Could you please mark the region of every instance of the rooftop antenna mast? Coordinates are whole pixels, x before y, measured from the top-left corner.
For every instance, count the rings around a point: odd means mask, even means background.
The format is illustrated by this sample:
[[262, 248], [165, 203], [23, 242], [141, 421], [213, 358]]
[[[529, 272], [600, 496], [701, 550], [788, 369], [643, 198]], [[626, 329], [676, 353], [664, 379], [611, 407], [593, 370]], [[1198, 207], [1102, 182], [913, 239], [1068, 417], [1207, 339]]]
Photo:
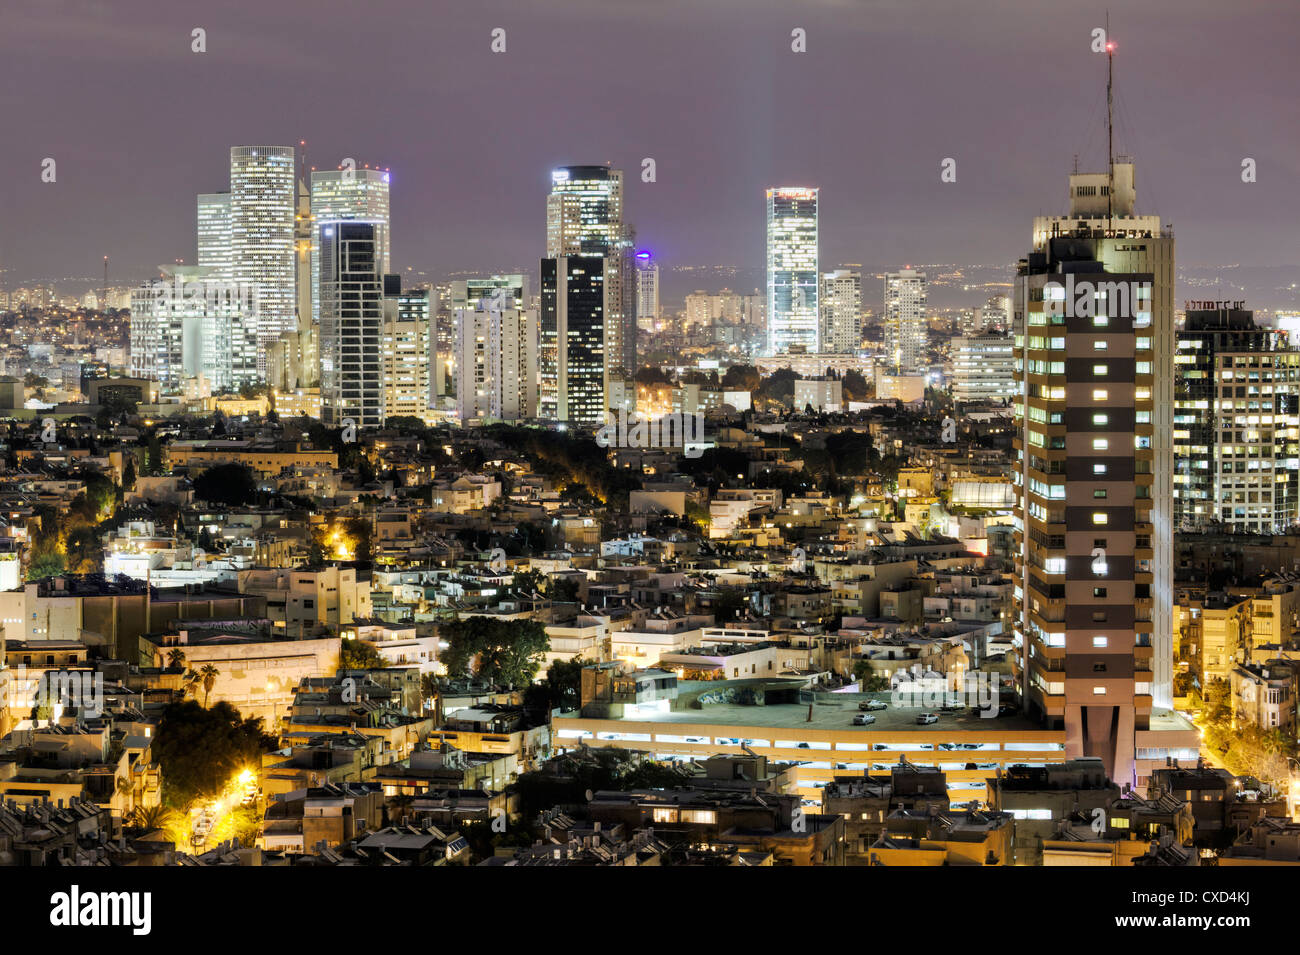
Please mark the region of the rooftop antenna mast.
[[1113, 54], [1116, 44], [1110, 39], [1108, 10], [1107, 9], [1105, 24], [1108, 75], [1107, 80], [1107, 121], [1108, 143], [1108, 187], [1107, 191], [1108, 205], [1108, 230], [1113, 231], [1114, 156], [1113, 143]]
[[105, 255], [103, 258], [103, 275], [102, 298], [102, 309], [106, 314], [108, 309], [108, 297], [107, 293], [108, 287], [108, 278], [109, 256]]

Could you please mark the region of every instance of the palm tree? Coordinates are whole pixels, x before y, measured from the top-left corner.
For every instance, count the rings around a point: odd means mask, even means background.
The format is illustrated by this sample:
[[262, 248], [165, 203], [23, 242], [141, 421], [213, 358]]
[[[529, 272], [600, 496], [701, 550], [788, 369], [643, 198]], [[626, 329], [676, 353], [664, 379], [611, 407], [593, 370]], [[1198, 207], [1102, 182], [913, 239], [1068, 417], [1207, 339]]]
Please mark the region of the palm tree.
[[191, 693], [197, 693], [197, 688], [201, 681], [201, 676], [197, 671], [191, 668], [185, 674], [183, 678], [181, 691], [183, 697]]
[[179, 648], [174, 648], [167, 655], [168, 669], [182, 669], [186, 661], [186, 656], [183, 650]]
[[144, 829], [165, 829], [175, 821], [176, 815], [174, 811], [165, 805], [161, 804], [147, 807], [137, 807], [131, 815], [131, 825]]
[[205, 692], [204, 707], [208, 708], [208, 699], [211, 691], [215, 685], [216, 679], [220, 672], [218, 668], [214, 665], [210, 663], [205, 665], [200, 669], [201, 681]]
[[126, 798], [129, 800], [133, 792], [134, 788], [133, 782], [129, 776], [117, 776], [115, 786], [117, 794]]

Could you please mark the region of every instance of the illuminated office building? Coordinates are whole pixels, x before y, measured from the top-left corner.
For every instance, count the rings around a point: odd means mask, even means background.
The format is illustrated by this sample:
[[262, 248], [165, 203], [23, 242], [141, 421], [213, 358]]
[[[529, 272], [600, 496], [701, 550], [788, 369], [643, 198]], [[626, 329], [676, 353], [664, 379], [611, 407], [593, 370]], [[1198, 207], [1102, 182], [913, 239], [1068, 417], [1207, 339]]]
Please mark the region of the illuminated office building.
[[401, 276], [387, 273], [384, 277], [384, 321], [381, 340], [383, 361], [384, 419], [396, 416], [425, 418], [429, 410], [431, 362], [429, 289], [402, 289]]
[[230, 277], [237, 283], [255, 289], [257, 311], [254, 326], [259, 349], [258, 371], [265, 372], [265, 347], [282, 335], [296, 331], [295, 179], [294, 148], [286, 146], [237, 146], [231, 148], [230, 187]]
[[[390, 173], [385, 170], [365, 168], [328, 170], [312, 170], [310, 178], [310, 214], [314, 223], [334, 220], [351, 219], [380, 222], [384, 225], [382, 247], [379, 251], [381, 274], [391, 274], [390, 233]], [[312, 313], [320, 316], [320, 258], [319, 229], [312, 232], [316, 242], [311, 252]]]
[[1216, 525], [1235, 532], [1282, 533], [1300, 519], [1297, 483], [1300, 479], [1300, 420], [1297, 403], [1297, 373], [1300, 354], [1288, 346], [1285, 332], [1258, 326], [1242, 302], [1199, 301], [1187, 303], [1183, 328], [1177, 333], [1175, 403], [1173, 424], [1175, 519], [1180, 530], [1203, 530]]
[[768, 189], [766, 193], [767, 253], [768, 353], [774, 355], [796, 352], [813, 353], [821, 351], [820, 338], [818, 232], [818, 188], [785, 187]]
[[540, 382], [539, 416], [563, 422], [596, 425], [604, 423], [606, 410], [604, 310], [606, 299], [604, 285], [606, 274], [602, 255], [570, 255], [543, 259], [541, 265], [540, 347], [539, 358]]
[[346, 220], [318, 222], [320, 257], [320, 290], [321, 304], [320, 345], [322, 420], [330, 427], [340, 427], [350, 420], [358, 429], [382, 426], [384, 414], [383, 351], [384, 299], [383, 277], [380, 268], [385, 222]]
[[547, 199], [547, 258], [601, 255], [604, 259], [604, 303], [602, 307], [602, 358], [606, 382], [630, 377], [636, 370], [637, 282], [632, 229], [624, 221], [623, 172], [604, 166], [567, 166], [554, 169], [551, 175], [551, 191]]
[[657, 330], [660, 323], [659, 276], [659, 265], [654, 261], [652, 253], [643, 250], [636, 253], [636, 293], [637, 327], [649, 331]]

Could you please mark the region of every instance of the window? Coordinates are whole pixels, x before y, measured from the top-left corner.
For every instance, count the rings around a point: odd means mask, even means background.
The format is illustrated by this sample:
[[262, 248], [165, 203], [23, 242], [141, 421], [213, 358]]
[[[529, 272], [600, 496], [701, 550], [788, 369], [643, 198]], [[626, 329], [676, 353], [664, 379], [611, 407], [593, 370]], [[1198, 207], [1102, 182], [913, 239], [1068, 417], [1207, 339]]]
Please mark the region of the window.
[[1096, 413], [1092, 415], [1092, 422], [1094, 426], [1104, 425], [1108, 425], [1108, 415], [1104, 413]]
[[1093, 450], [1108, 450], [1108, 439], [1102, 438], [1095, 438], [1092, 442], [1092, 446]]
[[1094, 389], [1092, 392], [1092, 397], [1094, 401], [1108, 401], [1108, 389]]
[[1093, 672], [1106, 672], [1106, 664], [1103, 662], [1093, 663]]
[[1108, 515], [1104, 512], [1094, 512], [1092, 515], [1092, 523], [1095, 525], [1104, 525], [1108, 523]]
[[1101, 696], [1106, 694], [1106, 689], [1102, 686], [1093, 686], [1093, 695]]
[[672, 823], [677, 821], [677, 810], [674, 808], [655, 807], [652, 812], [653, 821], [657, 823]]
[[1107, 491], [1104, 489], [1094, 489], [1093, 494], [1094, 499], [1105, 499], [1107, 496]]
[[1108, 374], [1108, 365], [1103, 363], [1104, 364], [1094, 364], [1093, 371], [1094, 376], [1103, 377]]
[[1107, 588], [1094, 588], [1093, 594], [1095, 598], [1105, 598], [1107, 595]]
[[716, 823], [716, 812], [709, 810], [695, 810], [685, 809], [681, 811], [681, 822], [712, 825]]
[[1107, 465], [1103, 464], [1093, 464], [1093, 471], [1094, 475], [1105, 475], [1107, 472]]
[[1092, 645], [1097, 648], [1104, 648], [1108, 646], [1108, 638], [1104, 636], [1094, 636], [1092, 639]]
[[1109, 344], [1104, 340], [1096, 340], [1093, 344], [1094, 350], [1101, 351], [1106, 350]]

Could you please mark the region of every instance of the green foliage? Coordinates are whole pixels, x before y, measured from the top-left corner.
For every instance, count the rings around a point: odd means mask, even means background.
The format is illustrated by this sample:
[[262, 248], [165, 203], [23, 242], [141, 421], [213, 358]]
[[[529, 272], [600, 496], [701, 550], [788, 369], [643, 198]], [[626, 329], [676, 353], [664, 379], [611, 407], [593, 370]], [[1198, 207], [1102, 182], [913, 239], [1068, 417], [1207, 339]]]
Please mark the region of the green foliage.
[[345, 638], [341, 640], [340, 659], [340, 669], [366, 669], [385, 668], [387, 664], [377, 650], [372, 646], [362, 641]]
[[239, 506], [254, 503], [257, 499], [257, 483], [252, 470], [241, 464], [230, 463], [212, 466], [192, 479], [195, 496], [204, 501], [232, 506]]
[[587, 750], [581, 758], [568, 759], [568, 772], [534, 772], [522, 774], [514, 784], [520, 798], [520, 811], [524, 819], [534, 818], [540, 811], [561, 804], [584, 804], [586, 791], [615, 790], [623, 791], [646, 788], [671, 788], [682, 785], [691, 774], [685, 768], [640, 759], [637, 755], [621, 749], [601, 747]]
[[259, 765], [262, 754], [275, 748], [275, 740], [263, 732], [261, 719], [244, 719], [234, 707], [222, 700], [208, 710], [192, 700], [167, 705], [163, 711], [152, 746], [153, 756], [161, 765], [165, 803], [181, 810], [197, 799], [216, 797], [232, 778], [246, 767]]
[[497, 684], [511, 687], [528, 686], [536, 676], [549, 643], [544, 627], [539, 621], [504, 621], [481, 617], [472, 617], [442, 625], [439, 636], [450, 644], [440, 657], [451, 677], [473, 674]]
[[728, 367], [721, 380], [721, 387], [725, 390], [742, 390], [752, 392], [760, 387], [762, 380], [761, 375], [757, 369], [748, 365], [734, 365]]

